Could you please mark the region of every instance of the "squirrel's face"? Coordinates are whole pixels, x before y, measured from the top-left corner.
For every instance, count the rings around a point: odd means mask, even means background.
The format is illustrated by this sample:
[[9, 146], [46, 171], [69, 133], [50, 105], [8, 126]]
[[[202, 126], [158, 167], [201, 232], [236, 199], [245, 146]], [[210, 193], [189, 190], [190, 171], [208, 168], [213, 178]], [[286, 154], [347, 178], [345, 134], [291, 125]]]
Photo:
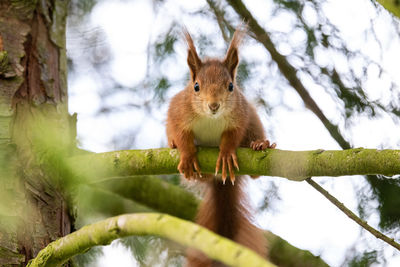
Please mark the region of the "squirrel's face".
[[230, 75], [228, 70], [222, 62], [214, 59], [203, 62], [196, 76], [195, 80], [190, 83], [188, 90], [191, 90], [192, 100], [192, 105], [194, 109], [198, 114], [205, 115], [216, 118], [224, 114], [229, 114], [235, 106], [234, 102], [236, 99], [237, 89], [233, 79]]
[[191, 91], [193, 109], [199, 114], [210, 116], [216, 118], [224, 114], [229, 114], [235, 106], [238, 94], [235, 81], [236, 71], [239, 62], [238, 51], [238, 47], [242, 39], [244, 32], [240, 30], [236, 30], [227, 52], [223, 60], [211, 59], [201, 61], [198, 55], [192, 39], [190, 35], [187, 31], [184, 32], [188, 48], [188, 56], [187, 60], [191, 75], [191, 80], [187, 88]]

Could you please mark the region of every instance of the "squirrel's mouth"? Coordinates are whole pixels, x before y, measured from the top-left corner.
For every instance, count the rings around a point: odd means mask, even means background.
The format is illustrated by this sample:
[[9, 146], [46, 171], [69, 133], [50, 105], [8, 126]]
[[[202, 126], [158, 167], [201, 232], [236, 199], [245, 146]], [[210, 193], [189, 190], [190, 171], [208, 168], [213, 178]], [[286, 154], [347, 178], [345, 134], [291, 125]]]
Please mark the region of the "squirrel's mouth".
[[220, 110], [216, 110], [218, 111], [209, 111], [209, 115], [211, 118], [215, 118], [215, 119], [220, 117], [223, 112]]
[[219, 118], [222, 114], [224, 114], [225, 109], [222, 107], [217, 108], [219, 109], [213, 110], [211, 109], [207, 106], [203, 106], [201, 109], [200, 113], [204, 116], [206, 116], [215, 119], [215, 118]]

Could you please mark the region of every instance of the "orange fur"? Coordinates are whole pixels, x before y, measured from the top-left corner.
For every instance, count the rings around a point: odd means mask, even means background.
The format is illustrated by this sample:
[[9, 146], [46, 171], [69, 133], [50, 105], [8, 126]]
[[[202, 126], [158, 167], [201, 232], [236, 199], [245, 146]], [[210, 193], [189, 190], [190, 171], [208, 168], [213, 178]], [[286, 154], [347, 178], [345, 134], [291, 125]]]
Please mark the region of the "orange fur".
[[[261, 231], [250, 222], [250, 214], [246, 201], [246, 197], [242, 190], [244, 185], [244, 177], [239, 177], [235, 180], [234, 167], [239, 168], [235, 152], [238, 147], [250, 147], [251, 142], [265, 139], [264, 129], [254, 107], [247, 101], [236, 83], [236, 70], [239, 62], [238, 49], [244, 35], [244, 31], [236, 30], [224, 60], [208, 59], [203, 61], [198, 57], [197, 52], [190, 34], [186, 30], [184, 33], [188, 47], [188, 56], [187, 60], [191, 76], [186, 88], [173, 97], [170, 103], [167, 119], [167, 134], [170, 147], [179, 149], [180, 155], [180, 162], [177, 169], [188, 179], [195, 178], [201, 173], [196, 156], [196, 145], [219, 146], [220, 151], [216, 167], [217, 173], [220, 169], [222, 173], [222, 179], [213, 179], [214, 175], [206, 174], [207, 193], [201, 205], [196, 219], [197, 223], [221, 235], [231, 239], [252, 249], [264, 257], [266, 256], [266, 245]], [[208, 259], [201, 253], [197, 251], [189, 251], [187, 266], [196, 267], [223, 266]], [[225, 184], [225, 180], [229, 176], [232, 183]], [[231, 82], [234, 90], [228, 90]]]

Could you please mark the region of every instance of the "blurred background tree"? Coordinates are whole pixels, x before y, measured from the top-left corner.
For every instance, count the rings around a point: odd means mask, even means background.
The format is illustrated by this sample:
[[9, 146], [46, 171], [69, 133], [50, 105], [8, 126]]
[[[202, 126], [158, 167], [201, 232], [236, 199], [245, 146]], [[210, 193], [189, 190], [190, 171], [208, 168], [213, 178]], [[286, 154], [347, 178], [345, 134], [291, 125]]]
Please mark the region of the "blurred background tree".
[[[184, 24], [192, 34], [201, 56], [222, 56], [235, 27], [243, 20], [248, 23], [249, 36], [242, 48], [239, 70], [240, 83], [248, 98], [256, 104], [271, 140], [278, 143], [278, 148], [292, 150], [321, 148], [326, 149], [343, 149], [354, 147], [399, 148], [398, 123], [400, 113], [398, 64], [400, 57], [399, 21], [376, 3], [367, 0], [341, 1], [300, 1], [296, 0], [240, 1], [178, 1], [170, 0], [82, 1], [72, 0], [69, 4], [67, 27], [67, 48], [69, 111], [78, 114], [78, 140], [80, 148], [97, 152], [115, 150], [166, 146], [164, 123], [169, 98], [183, 88], [189, 76], [186, 64], [186, 50], [180, 33]], [[167, 183], [189, 199], [184, 203], [198, 203], [192, 194], [179, 187], [179, 176], [125, 179], [81, 186], [73, 190], [74, 202], [67, 202], [58, 182], [47, 177], [57, 178], [57, 174], [44, 173], [42, 164], [48, 157], [33, 163], [31, 152], [38, 153], [28, 141], [35, 138], [14, 133], [29, 133], [42, 120], [52, 121], [51, 126], [39, 127], [39, 132], [57, 132], [46, 136], [64, 136], [59, 140], [51, 140], [56, 157], [75, 154], [74, 144], [75, 116], [68, 117], [66, 109], [66, 88], [63, 80], [41, 76], [41, 89], [28, 93], [22, 90], [11, 94], [20, 105], [10, 113], [11, 101], [0, 112], [0, 141], [5, 141], [1, 150], [0, 171], [3, 177], [19, 176], [24, 186], [11, 193], [21, 196], [16, 203], [34, 203], [44, 214], [30, 230], [39, 234], [41, 238], [15, 242], [25, 249], [26, 259], [16, 252], [22, 247], [5, 247], [13, 261], [7, 264], [21, 264], [32, 256], [45, 243], [71, 231], [73, 217], [77, 216], [76, 227], [106, 217], [123, 213], [152, 210], [166, 211], [150, 201], [149, 195], [130, 194], [129, 187], [145, 193], [147, 188], [165, 188]], [[334, 266], [368, 266], [375, 264], [399, 265], [399, 256], [393, 249], [369, 236], [304, 184], [264, 178], [251, 182], [249, 191], [257, 205], [257, 221], [262, 227], [280, 235], [298, 247], [309, 250]], [[387, 177], [355, 177], [340, 180], [320, 179], [329, 189], [362, 217], [393, 237], [398, 238], [400, 195], [400, 180]], [[12, 12], [1, 16], [0, 33], [3, 37], [15, 26], [5, 22], [8, 16], [23, 22], [18, 50], [39, 44], [26, 58], [46, 66], [48, 57], [39, 38], [31, 38], [37, 33], [25, 24], [35, 27], [42, 21], [58, 50], [66, 48], [54, 33], [61, 33], [66, 7], [55, 1], [34, 2], [26, 6], [13, 0]], [[135, 237], [123, 240], [115, 246], [131, 255], [128, 260], [140, 266], [181, 266], [183, 248], [153, 237]], [[104, 266], [111, 253], [96, 249], [75, 261], [79, 266]], [[10, 74], [0, 69], [1, 80], [18, 88], [22, 84], [15, 78], [27, 73]], [[24, 162], [23, 168], [36, 172], [16, 173], [8, 168], [11, 160]], [[61, 93], [50, 92], [50, 83], [59, 81]], [[16, 114], [20, 115], [13, 131], [7, 127]], [[18, 240], [17, 229], [10, 227], [11, 239]], [[10, 207], [1, 204], [1, 214], [10, 214]], [[23, 217], [19, 209], [6, 218]], [[5, 0], [0, 6], [2, 10], [10, 10]], [[65, 221], [54, 228], [60, 217]], [[10, 180], [2, 180], [8, 189]], [[283, 266], [282, 259], [273, 259]], [[43, 66], [40, 72], [49, 73]], [[52, 223], [40, 224], [47, 219]]]

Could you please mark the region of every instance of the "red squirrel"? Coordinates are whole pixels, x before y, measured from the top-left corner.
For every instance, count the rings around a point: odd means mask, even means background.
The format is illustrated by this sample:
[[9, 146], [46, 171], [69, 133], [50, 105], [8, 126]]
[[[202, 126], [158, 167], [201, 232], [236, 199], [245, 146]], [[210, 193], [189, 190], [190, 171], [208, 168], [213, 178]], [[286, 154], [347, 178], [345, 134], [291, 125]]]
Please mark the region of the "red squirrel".
[[[262, 150], [268, 148], [275, 148], [276, 144], [271, 144], [266, 138], [263, 127], [254, 107], [247, 101], [236, 83], [236, 72], [239, 61], [238, 48], [246, 32], [242, 29], [236, 29], [227, 52], [223, 61], [215, 58], [200, 60], [190, 34], [185, 29], [184, 33], [188, 49], [187, 61], [190, 71], [190, 80], [184, 90], [175, 95], [170, 102], [167, 119], [167, 131], [168, 143], [171, 148], [177, 148], [180, 153], [179, 171], [187, 179], [204, 177], [208, 179], [197, 179], [207, 184], [207, 191], [196, 217], [197, 223], [221, 235], [250, 248], [264, 257], [266, 256], [266, 245], [262, 232], [250, 222], [250, 215], [245, 199], [243, 177], [239, 177], [235, 183], [234, 168], [239, 169], [236, 153], [237, 147], [250, 147], [255, 150]], [[219, 147], [220, 151], [216, 165], [215, 175], [209, 174], [201, 174], [200, 166], [196, 156], [196, 145]], [[190, 251], [187, 258], [187, 266], [196, 267], [219, 266], [216, 263], [206, 257], [201, 252]], [[229, 173], [231, 183], [224, 184]], [[222, 174], [220, 179], [217, 175], [220, 169]]]

